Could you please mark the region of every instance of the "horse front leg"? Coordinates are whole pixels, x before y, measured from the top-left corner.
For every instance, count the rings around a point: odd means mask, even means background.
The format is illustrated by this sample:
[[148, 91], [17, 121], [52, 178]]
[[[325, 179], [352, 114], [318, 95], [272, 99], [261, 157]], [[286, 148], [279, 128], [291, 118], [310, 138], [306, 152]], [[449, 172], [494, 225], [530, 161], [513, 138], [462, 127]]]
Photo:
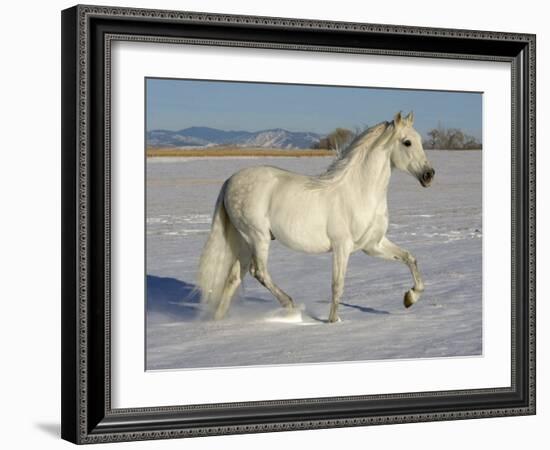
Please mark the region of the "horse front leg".
[[414, 282], [413, 288], [406, 292], [404, 296], [404, 306], [408, 308], [418, 301], [422, 292], [424, 291], [424, 284], [418, 268], [416, 259], [411, 253], [395, 244], [385, 237], [383, 237], [381, 241], [373, 248], [366, 249], [362, 250], [369, 255], [378, 257], [389, 260], [396, 260], [405, 263], [410, 269]]
[[333, 251], [333, 260], [332, 283], [332, 302], [328, 322], [333, 323], [340, 320], [337, 312], [340, 300], [343, 294], [345, 274], [346, 273], [350, 252], [349, 248], [346, 246], [337, 246]]

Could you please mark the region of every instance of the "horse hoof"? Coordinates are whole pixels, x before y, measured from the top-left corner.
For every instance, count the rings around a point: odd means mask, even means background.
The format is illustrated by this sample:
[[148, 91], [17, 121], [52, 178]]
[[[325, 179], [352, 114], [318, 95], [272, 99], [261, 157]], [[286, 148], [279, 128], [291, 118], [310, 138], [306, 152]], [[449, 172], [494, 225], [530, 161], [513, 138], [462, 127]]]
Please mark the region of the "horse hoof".
[[405, 293], [404, 300], [404, 304], [405, 308], [409, 308], [410, 307], [417, 302], [419, 298], [419, 294], [418, 294], [412, 289]]
[[335, 316], [337, 317], [329, 317], [328, 322], [329, 323], [334, 323], [341, 322], [343, 321], [339, 318], [341, 317]]

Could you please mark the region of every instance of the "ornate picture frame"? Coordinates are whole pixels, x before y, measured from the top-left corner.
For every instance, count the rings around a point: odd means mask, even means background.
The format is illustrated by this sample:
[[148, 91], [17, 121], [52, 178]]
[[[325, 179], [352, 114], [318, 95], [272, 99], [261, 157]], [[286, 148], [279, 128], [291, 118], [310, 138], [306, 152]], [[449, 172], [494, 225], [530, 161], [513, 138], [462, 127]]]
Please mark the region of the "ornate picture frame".
[[[78, 5], [62, 12], [62, 438], [78, 444], [168, 438], [463, 419], [535, 414], [535, 35], [526, 34], [248, 16], [241, 16]], [[453, 60], [497, 61], [509, 64], [511, 76], [511, 237], [511, 300], [510, 385], [484, 388], [287, 399], [122, 408], [113, 408], [111, 338], [115, 324], [111, 320], [112, 297], [111, 286], [111, 183], [115, 174], [111, 172], [111, 44], [119, 41], [154, 43], [160, 46], [184, 43], [188, 45], [307, 51]]]

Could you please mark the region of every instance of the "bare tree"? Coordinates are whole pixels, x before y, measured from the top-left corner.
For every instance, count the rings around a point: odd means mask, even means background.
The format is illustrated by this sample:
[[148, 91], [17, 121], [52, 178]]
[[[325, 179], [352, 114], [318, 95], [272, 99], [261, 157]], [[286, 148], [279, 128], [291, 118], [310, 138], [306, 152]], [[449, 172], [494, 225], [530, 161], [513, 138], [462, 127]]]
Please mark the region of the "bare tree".
[[470, 149], [482, 149], [482, 144], [474, 137], [464, 133], [461, 129], [453, 128], [447, 129], [440, 124], [439, 123], [437, 128], [431, 130], [427, 133], [428, 138], [423, 144], [425, 149], [455, 149], [459, 150]]
[[337, 151], [344, 147], [348, 143], [352, 140], [355, 135], [353, 131], [343, 128], [337, 128], [326, 136], [320, 139], [315, 148], [321, 149], [325, 149]]

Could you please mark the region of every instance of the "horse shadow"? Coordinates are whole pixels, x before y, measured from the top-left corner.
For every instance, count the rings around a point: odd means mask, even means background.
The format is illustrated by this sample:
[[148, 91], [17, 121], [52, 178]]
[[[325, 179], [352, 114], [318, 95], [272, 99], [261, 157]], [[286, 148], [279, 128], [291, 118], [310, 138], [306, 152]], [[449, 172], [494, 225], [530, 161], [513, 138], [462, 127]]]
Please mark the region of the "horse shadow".
[[[385, 315], [389, 315], [390, 313], [391, 312], [385, 310], [381, 310], [369, 307], [346, 303], [347, 302], [340, 302], [339, 305], [351, 308], [356, 309], [364, 313], [371, 314]], [[317, 303], [321, 303], [330, 304], [330, 299], [329, 301], [325, 300], [318, 300]]]
[[363, 306], [351, 304], [343, 302], [340, 302], [340, 305], [347, 307], [356, 309], [362, 312], [371, 314], [386, 315], [390, 314], [389, 311], [376, 309], [374, 308]]
[[[385, 310], [381, 310], [369, 307], [351, 304], [344, 302], [340, 302], [339, 305], [345, 307], [356, 309], [364, 313], [369, 314], [383, 315], [387, 315], [391, 314], [390, 312]], [[318, 315], [314, 314], [313, 315], [310, 311], [309, 316], [314, 320], [323, 323], [329, 323], [328, 318], [323, 318]], [[316, 303], [330, 304], [330, 301], [322, 300], [318, 300]]]
[[179, 280], [175, 278], [147, 275], [146, 280], [146, 308], [148, 320], [164, 322], [173, 322], [194, 320], [202, 314], [199, 291], [196, 285]]

